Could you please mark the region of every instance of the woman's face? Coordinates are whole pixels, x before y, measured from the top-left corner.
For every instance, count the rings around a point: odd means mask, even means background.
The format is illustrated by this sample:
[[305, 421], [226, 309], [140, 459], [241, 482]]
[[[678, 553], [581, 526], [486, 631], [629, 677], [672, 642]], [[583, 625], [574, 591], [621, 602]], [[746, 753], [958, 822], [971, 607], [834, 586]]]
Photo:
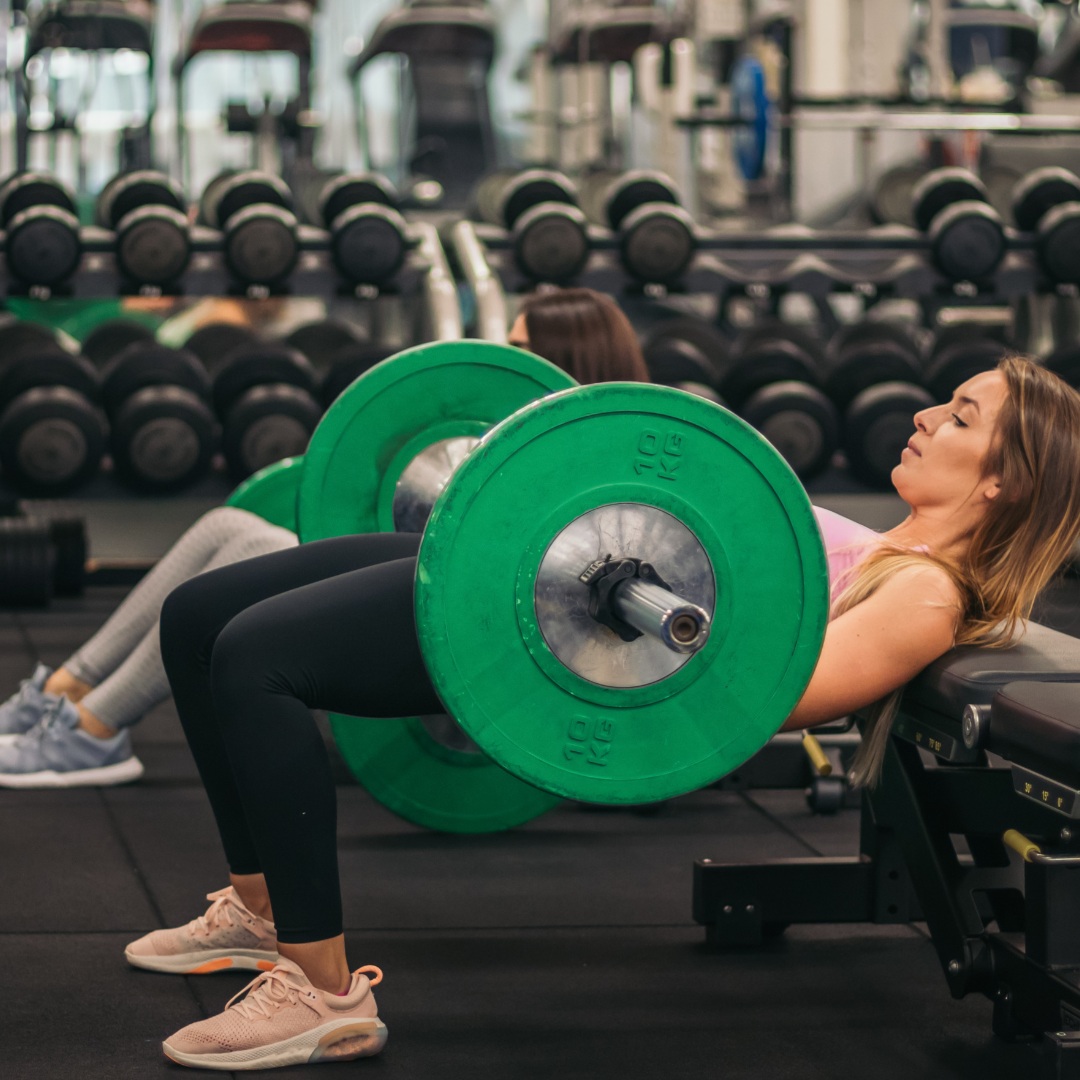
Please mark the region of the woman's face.
[[997, 494], [1001, 478], [983, 476], [983, 463], [992, 444], [999, 410], [1007, 397], [1007, 383], [999, 371], [988, 371], [975, 376], [958, 387], [950, 402], [919, 411], [914, 418], [916, 431], [892, 473], [892, 482], [901, 496], [910, 506], [924, 508], [937, 506], [957, 509], [969, 505], [982, 505]]
[[510, 345], [529, 350], [530, 346], [528, 331], [525, 316], [523, 313], [517, 316], [508, 333], [508, 342]]

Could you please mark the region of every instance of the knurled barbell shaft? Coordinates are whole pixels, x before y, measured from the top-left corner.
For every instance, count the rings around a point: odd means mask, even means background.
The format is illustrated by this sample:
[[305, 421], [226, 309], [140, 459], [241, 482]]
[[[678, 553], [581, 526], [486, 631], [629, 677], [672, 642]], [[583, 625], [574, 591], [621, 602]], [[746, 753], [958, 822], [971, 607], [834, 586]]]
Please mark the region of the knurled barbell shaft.
[[710, 618], [704, 609], [659, 586], [635, 578], [615, 585], [611, 595], [611, 607], [618, 618], [642, 632], [658, 639], [672, 651], [685, 654], [696, 652], [704, 646], [709, 634]]

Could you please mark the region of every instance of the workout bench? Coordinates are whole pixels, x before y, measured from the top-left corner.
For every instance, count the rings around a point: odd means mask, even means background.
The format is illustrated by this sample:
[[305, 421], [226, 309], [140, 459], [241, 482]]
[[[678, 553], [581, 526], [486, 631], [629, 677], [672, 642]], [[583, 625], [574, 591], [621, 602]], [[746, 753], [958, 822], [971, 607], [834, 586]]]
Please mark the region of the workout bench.
[[[940, 658], [907, 686], [888, 746], [881, 783], [863, 796], [859, 855], [848, 858], [783, 859], [759, 864], [728, 864], [702, 859], [694, 866], [693, 917], [706, 927], [707, 942], [718, 947], [756, 944], [797, 922], [868, 922], [882, 924], [926, 920], [952, 996], [981, 992], [993, 1001], [993, 1031], [1007, 1041], [1045, 1036], [1046, 1076], [1064, 1080], [1080, 1079], [1080, 640], [1036, 624], [1028, 624], [1016, 644], [1007, 649], [959, 648]], [[967, 848], [959, 853], [952, 838], [962, 836]]]

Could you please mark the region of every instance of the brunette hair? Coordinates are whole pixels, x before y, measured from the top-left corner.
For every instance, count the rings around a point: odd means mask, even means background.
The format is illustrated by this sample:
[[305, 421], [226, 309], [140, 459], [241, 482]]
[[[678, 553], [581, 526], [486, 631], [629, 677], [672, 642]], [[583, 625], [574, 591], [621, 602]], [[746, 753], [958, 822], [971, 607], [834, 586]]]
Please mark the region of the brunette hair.
[[[858, 566], [832, 608], [834, 616], [843, 613], [871, 595], [892, 574], [907, 567], [933, 565], [945, 570], [956, 585], [959, 599], [954, 645], [977, 645], [1002, 648], [1014, 643], [1039, 594], [1061, 569], [1080, 537], [1080, 394], [1057, 375], [1023, 356], [1006, 356], [996, 367], [1006, 380], [1007, 394], [998, 413], [993, 440], [983, 464], [983, 477], [1000, 476], [1000, 490], [968, 538], [967, 550], [957, 564], [925, 553], [881, 549]], [[852, 769], [853, 782], [873, 786], [879, 775], [890, 730], [904, 690], [902, 686], [867, 710], [867, 724]]]
[[650, 378], [635, 331], [626, 316], [610, 297], [586, 288], [547, 289], [528, 296], [521, 307], [529, 338], [529, 349], [560, 367], [582, 384], [612, 381], [650, 382]]

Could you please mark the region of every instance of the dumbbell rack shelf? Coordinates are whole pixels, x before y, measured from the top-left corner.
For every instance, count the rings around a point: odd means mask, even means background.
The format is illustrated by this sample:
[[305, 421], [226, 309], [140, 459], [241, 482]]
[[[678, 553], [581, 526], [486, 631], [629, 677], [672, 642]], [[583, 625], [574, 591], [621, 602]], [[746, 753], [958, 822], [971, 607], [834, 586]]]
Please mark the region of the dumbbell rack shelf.
[[[329, 231], [303, 224], [297, 228], [299, 254], [296, 266], [284, 281], [270, 285], [250, 285], [238, 280], [225, 265], [223, 233], [198, 224], [190, 228], [191, 257], [184, 273], [171, 285], [164, 287], [141, 285], [120, 273], [115, 255], [116, 233], [97, 226], [82, 226], [78, 232], [83, 254], [78, 268], [68, 281], [53, 287], [27, 285], [10, 275], [4, 256], [0, 254], [0, 296], [24, 296], [40, 300], [55, 297], [83, 299], [123, 296], [232, 296], [252, 298], [291, 295], [330, 298], [348, 296], [371, 300], [384, 293], [408, 296], [418, 293], [433, 265], [428, 225], [411, 224], [407, 234], [408, 250], [404, 264], [389, 284], [383, 286], [355, 285], [343, 279], [333, 264]], [[0, 253], [7, 239], [0, 232]]]
[[[676, 283], [635, 283], [620, 265], [617, 236], [611, 231], [595, 226], [589, 227], [590, 256], [576, 283], [609, 292], [680, 293], [747, 293], [764, 296], [773, 289], [825, 296], [838, 291], [916, 299], [976, 300], [981, 303], [1009, 300], [1034, 293], [1076, 295], [1077, 286], [1051, 282], [1037, 265], [1033, 238], [1015, 230], [1006, 230], [1007, 254], [991, 277], [978, 281], [953, 281], [933, 265], [928, 242], [920, 232], [901, 226], [884, 226], [862, 231], [821, 231], [791, 224], [757, 231], [742, 230], [716, 231], [695, 228], [696, 253], [688, 271]], [[472, 234], [483, 247], [489, 264], [508, 293], [526, 292], [536, 284], [525, 276], [515, 263], [511, 233], [488, 223], [465, 222], [457, 236]]]

